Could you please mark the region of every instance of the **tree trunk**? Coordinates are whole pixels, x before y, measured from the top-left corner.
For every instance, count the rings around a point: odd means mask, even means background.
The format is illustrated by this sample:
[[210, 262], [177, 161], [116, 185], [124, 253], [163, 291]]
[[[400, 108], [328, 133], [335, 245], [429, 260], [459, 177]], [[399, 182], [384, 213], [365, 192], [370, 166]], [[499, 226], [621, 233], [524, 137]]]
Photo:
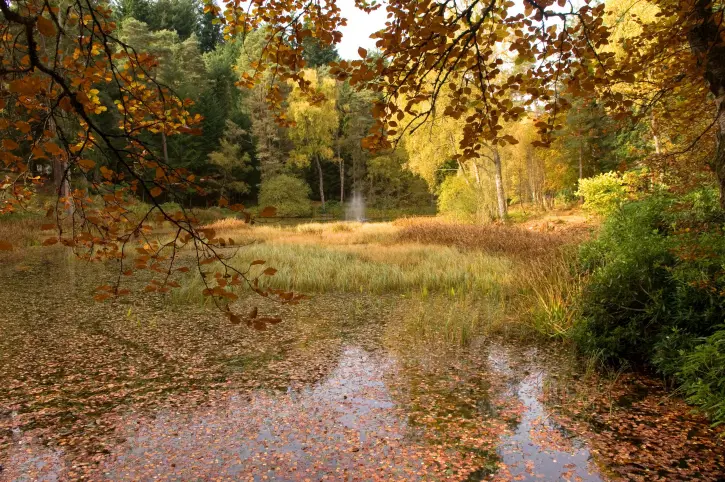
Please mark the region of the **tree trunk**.
[[167, 165], [168, 165], [169, 161], [167, 147], [167, 141], [166, 136], [164, 132], [161, 133], [162, 139], [162, 144], [164, 160]]
[[579, 156], [578, 162], [579, 178], [580, 182], [583, 178], [583, 140], [580, 135]]
[[659, 156], [661, 153], [659, 138], [657, 134], [657, 128], [656, 119], [654, 114], [654, 110], [650, 110], [651, 129], [653, 137], [655, 152]]
[[340, 168], [340, 203], [342, 204], [344, 201], [344, 195], [345, 191], [344, 186], [345, 185], [344, 178], [344, 160], [341, 158], [339, 158]]
[[503, 184], [501, 159], [497, 149], [495, 149], [493, 153], [493, 159], [495, 170], [495, 174], [494, 174], [496, 190], [498, 209], [499, 217], [501, 220], [505, 220], [507, 216], [507, 203]]
[[325, 203], [323, 177], [323, 173], [320, 161], [318, 156], [315, 156], [316, 167], [317, 167], [319, 178], [319, 190], [321, 201], [321, 205], [323, 212], [325, 209]]
[[711, 0], [697, 0], [693, 11], [699, 23], [691, 29], [688, 35], [688, 41], [700, 64], [704, 64], [704, 76], [715, 99], [717, 121], [714, 126], [716, 130], [716, 153], [711, 162], [711, 166], [718, 180], [720, 195], [720, 203], [721, 209], [725, 210], [725, 42], [720, 34], [720, 21], [714, 14]]

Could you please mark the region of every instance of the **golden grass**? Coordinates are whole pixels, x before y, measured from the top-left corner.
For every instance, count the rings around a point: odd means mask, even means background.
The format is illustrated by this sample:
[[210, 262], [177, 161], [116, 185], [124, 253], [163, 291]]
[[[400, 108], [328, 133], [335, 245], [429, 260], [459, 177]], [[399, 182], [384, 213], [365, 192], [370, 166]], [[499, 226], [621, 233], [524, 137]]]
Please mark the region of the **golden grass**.
[[[250, 225], [237, 218], [229, 217], [206, 224], [224, 238], [233, 238], [241, 248], [232, 262], [240, 270], [245, 271], [253, 260], [263, 259], [266, 264], [252, 268], [252, 276], [271, 266], [278, 270], [273, 277], [261, 276], [262, 285], [310, 294], [323, 293], [399, 294], [420, 305], [406, 315], [403, 325], [408, 336], [414, 333], [424, 342], [439, 339], [456, 344], [464, 344], [482, 330], [515, 331], [517, 336], [525, 331], [551, 337], [566, 337], [576, 320], [576, 311], [572, 304], [580, 284], [569, 261], [576, 256], [561, 249], [581, 238], [568, 232], [537, 232], [517, 226], [499, 225], [484, 226], [450, 223], [428, 218], [414, 218], [385, 223], [336, 222], [326, 223], [305, 223], [292, 226]], [[21, 254], [23, 247], [38, 245], [44, 237], [39, 226], [46, 222], [43, 215], [6, 216], [0, 223], [0, 240], [10, 241]], [[205, 285], [195, 269], [182, 282], [182, 287], [172, 291], [170, 301], [176, 303], [201, 303], [207, 301], [201, 294]], [[188, 248], [183, 251], [191, 262], [192, 249]]]
[[576, 240], [567, 233], [544, 233], [526, 229], [519, 226], [498, 224], [478, 225], [446, 222], [435, 219], [414, 218], [396, 221], [395, 226], [399, 228], [398, 235], [399, 242], [414, 242], [427, 244], [451, 246], [466, 250], [478, 250], [493, 254], [526, 258], [533, 258], [542, 256], [552, 252], [564, 245]]

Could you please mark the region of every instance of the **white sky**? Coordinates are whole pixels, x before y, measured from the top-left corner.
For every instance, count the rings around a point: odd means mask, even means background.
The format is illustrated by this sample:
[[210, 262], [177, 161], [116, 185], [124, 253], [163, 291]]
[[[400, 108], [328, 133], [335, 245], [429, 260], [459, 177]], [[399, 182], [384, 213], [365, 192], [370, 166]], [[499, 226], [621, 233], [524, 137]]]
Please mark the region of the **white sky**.
[[342, 16], [347, 19], [347, 26], [340, 29], [343, 35], [341, 43], [337, 45], [337, 50], [341, 58], [349, 60], [359, 59], [358, 48], [362, 47], [368, 50], [375, 49], [375, 40], [368, 38], [371, 34], [383, 28], [387, 19], [387, 12], [384, 4], [377, 10], [368, 14], [356, 8], [353, 0], [338, 0], [337, 3], [342, 12]]

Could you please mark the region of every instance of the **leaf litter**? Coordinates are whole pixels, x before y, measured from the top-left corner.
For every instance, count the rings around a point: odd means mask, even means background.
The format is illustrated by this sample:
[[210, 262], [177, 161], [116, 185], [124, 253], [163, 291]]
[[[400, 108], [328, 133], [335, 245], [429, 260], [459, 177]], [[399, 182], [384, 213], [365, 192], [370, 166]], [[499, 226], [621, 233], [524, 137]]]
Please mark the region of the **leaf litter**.
[[[586, 420], [562, 401], [561, 393], [574, 393], [578, 382], [567, 379], [564, 388], [555, 382], [565, 360], [542, 350], [479, 339], [467, 348], [418, 346], [389, 334], [407, 301], [399, 296], [321, 295], [297, 306], [281, 305], [256, 297], [240, 299], [239, 305], [285, 321], [261, 332], [242, 324], [234, 326], [211, 309], [170, 305], [162, 295], [137, 296], [101, 304], [91, 302], [94, 287], [114, 274], [61, 256], [27, 254], [16, 269], [0, 274], [0, 294], [4, 308], [0, 316], [0, 480], [573, 480], [653, 480], [643, 476], [662, 472], [676, 450], [702, 449], [707, 455], [690, 457], [675, 473], [712, 476], [722, 455], [716, 434], [682, 407], [654, 419], [654, 424], [627, 425], [605, 416], [597, 398], [586, 406]], [[621, 448], [622, 426], [640, 431], [644, 440], [624, 458]], [[681, 441], [665, 450], [652, 441], [656, 439]], [[694, 446], [679, 440], [696, 430]], [[646, 408], [658, 414], [657, 403], [646, 402]], [[679, 431], [662, 438], [669, 427]], [[641, 413], [638, 399], [631, 404]], [[601, 427], [592, 431], [592, 420]]]

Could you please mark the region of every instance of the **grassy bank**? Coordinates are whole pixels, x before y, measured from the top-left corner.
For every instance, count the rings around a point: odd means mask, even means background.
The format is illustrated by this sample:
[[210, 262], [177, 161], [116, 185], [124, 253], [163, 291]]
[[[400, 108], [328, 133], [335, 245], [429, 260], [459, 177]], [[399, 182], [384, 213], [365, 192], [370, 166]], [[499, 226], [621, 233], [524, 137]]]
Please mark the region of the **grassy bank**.
[[[573, 322], [568, 303], [570, 292], [575, 289], [567, 247], [580, 239], [582, 235], [567, 231], [547, 232], [532, 231], [522, 226], [478, 226], [427, 219], [411, 218], [388, 223], [309, 223], [292, 226], [251, 226], [235, 219], [225, 219], [209, 224], [221, 237], [234, 239], [237, 244], [244, 244], [232, 261], [233, 266], [243, 271], [255, 260], [265, 260], [265, 265], [250, 267], [252, 276], [271, 266], [277, 270], [274, 276], [259, 278], [263, 286], [306, 293], [310, 295], [330, 293], [398, 294], [407, 304], [400, 336], [413, 336], [428, 343], [444, 340], [462, 346], [480, 333], [500, 333], [515, 336], [563, 337]], [[202, 295], [204, 284], [198, 273], [191, 272], [170, 295], [174, 303], [202, 303], [211, 301]]]

